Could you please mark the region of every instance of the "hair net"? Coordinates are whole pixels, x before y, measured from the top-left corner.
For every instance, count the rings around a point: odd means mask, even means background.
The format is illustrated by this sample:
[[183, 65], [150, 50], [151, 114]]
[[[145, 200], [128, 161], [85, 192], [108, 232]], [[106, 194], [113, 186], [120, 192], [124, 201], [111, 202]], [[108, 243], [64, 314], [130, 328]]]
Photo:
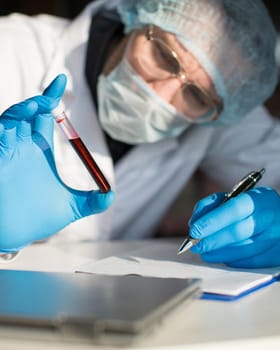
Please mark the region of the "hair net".
[[248, 113], [255, 107], [265, 101], [272, 93], [277, 81], [277, 69], [275, 58], [276, 32], [266, 9], [261, 0], [120, 0], [119, 12], [127, 33], [133, 29], [142, 27], [147, 24], [152, 23], [167, 31], [174, 33], [187, 50], [193, 54], [212, 79], [218, 95], [223, 99], [224, 109], [219, 119], [222, 124], [228, 124], [237, 121]]

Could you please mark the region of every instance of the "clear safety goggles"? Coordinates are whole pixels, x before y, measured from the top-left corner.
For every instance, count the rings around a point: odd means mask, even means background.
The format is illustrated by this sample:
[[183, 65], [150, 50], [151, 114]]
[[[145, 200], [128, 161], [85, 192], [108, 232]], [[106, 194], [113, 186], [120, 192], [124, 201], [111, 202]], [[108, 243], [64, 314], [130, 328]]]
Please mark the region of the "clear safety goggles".
[[166, 44], [163, 39], [155, 35], [155, 25], [149, 25], [146, 32], [146, 41], [142, 48], [137, 56], [137, 60], [141, 67], [141, 70], [154, 80], [164, 80], [174, 76], [181, 82], [181, 86], [176, 92], [176, 103], [175, 107], [179, 113], [186, 117], [186, 119], [194, 123], [202, 123], [217, 119], [223, 108], [222, 101], [217, 97], [212, 96], [189, 76], [180, 62], [177, 53]]

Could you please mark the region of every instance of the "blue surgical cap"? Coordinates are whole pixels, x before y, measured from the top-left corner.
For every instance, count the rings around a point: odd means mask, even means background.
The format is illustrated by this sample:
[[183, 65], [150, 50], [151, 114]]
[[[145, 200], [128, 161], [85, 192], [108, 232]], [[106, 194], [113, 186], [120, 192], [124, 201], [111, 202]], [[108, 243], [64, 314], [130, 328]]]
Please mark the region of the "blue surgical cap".
[[275, 59], [276, 33], [269, 15], [261, 0], [121, 0], [118, 9], [123, 23], [127, 32], [151, 23], [160, 27], [164, 30], [175, 34], [177, 38], [188, 51], [192, 53], [211, 78], [215, 86], [217, 94], [223, 99], [224, 108], [217, 123], [230, 124], [239, 120], [249, 113], [253, 108], [262, 103], [273, 93], [277, 80], [277, 67]]

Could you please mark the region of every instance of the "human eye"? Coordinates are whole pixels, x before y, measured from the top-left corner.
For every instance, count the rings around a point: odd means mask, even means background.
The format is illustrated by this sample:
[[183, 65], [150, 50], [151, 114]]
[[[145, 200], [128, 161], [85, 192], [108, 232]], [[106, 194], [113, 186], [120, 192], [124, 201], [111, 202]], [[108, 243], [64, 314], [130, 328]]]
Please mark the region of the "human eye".
[[205, 93], [198, 87], [197, 86], [192, 84], [187, 84], [189, 85], [186, 85], [183, 91], [184, 95], [184, 100], [187, 101], [193, 105], [195, 107], [200, 109], [204, 109], [210, 106], [208, 105], [210, 104], [209, 99]]
[[170, 50], [158, 41], [154, 41], [153, 44], [153, 54], [154, 60], [157, 66], [161, 69], [167, 71], [172, 74], [176, 74], [178, 72], [179, 66], [178, 68], [178, 63], [176, 59]]

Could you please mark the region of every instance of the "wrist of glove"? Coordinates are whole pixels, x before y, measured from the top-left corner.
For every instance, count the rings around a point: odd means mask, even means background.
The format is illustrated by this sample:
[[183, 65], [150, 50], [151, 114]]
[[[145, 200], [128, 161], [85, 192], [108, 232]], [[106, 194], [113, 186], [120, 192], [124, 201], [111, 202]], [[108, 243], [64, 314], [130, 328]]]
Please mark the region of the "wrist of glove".
[[70, 188], [61, 181], [56, 170], [53, 154], [53, 130], [54, 124], [51, 112], [57, 105], [65, 89], [66, 79], [65, 75], [59, 75], [41, 95], [31, 98], [13, 106], [3, 113], [0, 118], [0, 209], [0, 251], [13, 252], [34, 241], [44, 239], [57, 232], [72, 222], [86, 216], [104, 211], [110, 206], [113, 200], [113, 192], [105, 193], [98, 191], [80, 191]]
[[203, 260], [217, 263], [222, 262], [234, 267], [254, 268], [280, 265], [280, 197], [276, 191], [270, 188], [264, 187], [259, 187], [241, 194], [222, 204], [224, 193], [218, 193], [207, 197], [198, 202], [194, 210], [193, 215], [189, 223], [190, 229], [190, 234], [193, 238], [201, 240], [197, 245], [191, 248], [192, 252], [200, 254]]

